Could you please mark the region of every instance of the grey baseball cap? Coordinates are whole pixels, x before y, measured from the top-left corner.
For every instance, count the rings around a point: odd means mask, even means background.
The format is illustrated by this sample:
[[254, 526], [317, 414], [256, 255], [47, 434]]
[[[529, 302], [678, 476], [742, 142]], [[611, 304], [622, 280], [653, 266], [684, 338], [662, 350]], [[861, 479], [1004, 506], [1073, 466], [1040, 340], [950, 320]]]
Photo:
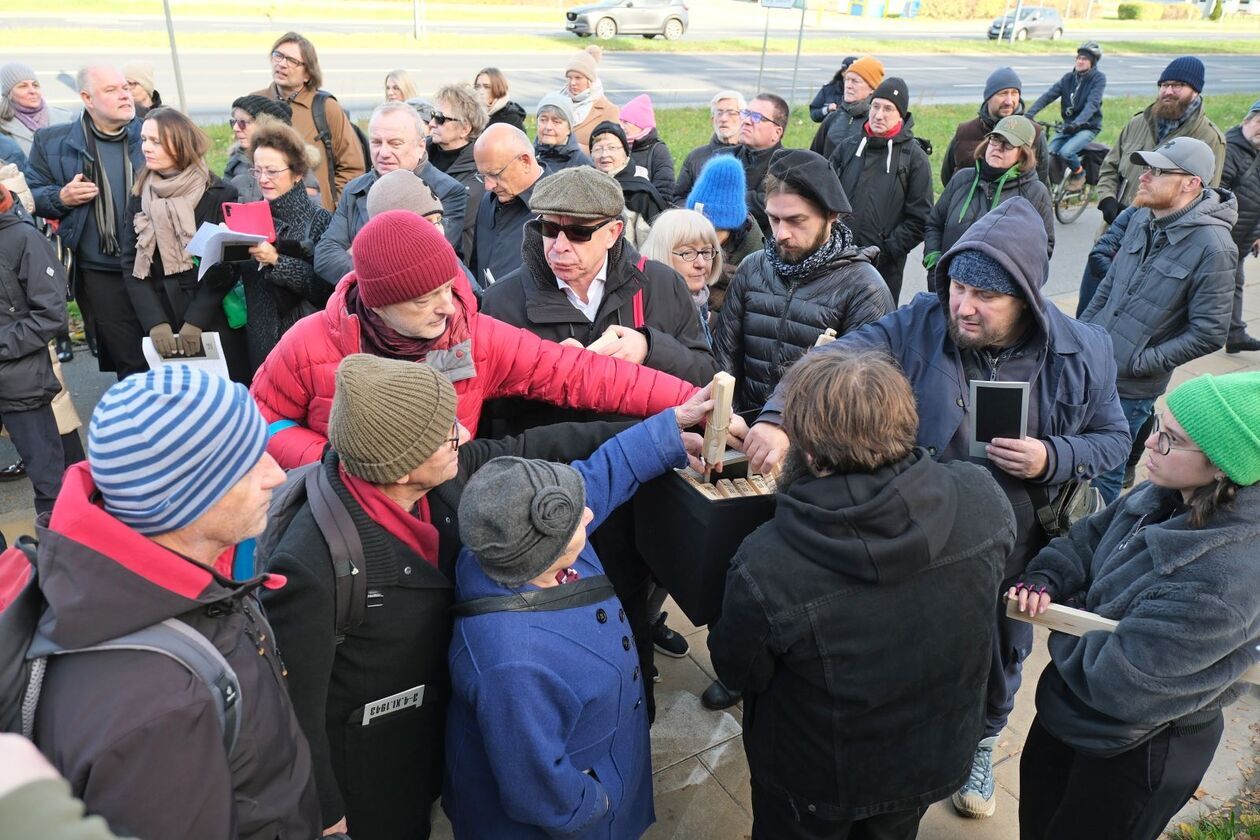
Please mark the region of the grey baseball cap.
[[1260, 98], [1254, 103], [1253, 103], [1248, 112], [1248, 115], [1255, 113], [1260, 112]]
[[1211, 182], [1216, 170], [1215, 157], [1210, 147], [1202, 141], [1192, 137], [1178, 137], [1163, 144], [1151, 151], [1135, 151], [1130, 156], [1131, 163], [1169, 170], [1180, 170], [1200, 178], [1205, 186]]

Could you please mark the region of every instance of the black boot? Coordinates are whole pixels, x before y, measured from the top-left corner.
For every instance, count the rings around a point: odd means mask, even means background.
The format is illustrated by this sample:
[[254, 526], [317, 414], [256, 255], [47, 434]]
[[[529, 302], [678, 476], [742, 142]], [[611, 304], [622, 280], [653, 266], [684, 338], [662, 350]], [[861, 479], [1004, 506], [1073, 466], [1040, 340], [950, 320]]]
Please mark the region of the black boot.
[[1227, 353], [1232, 354], [1248, 351], [1260, 351], [1260, 339], [1255, 338], [1244, 332], [1239, 335], [1228, 338], [1225, 349]]
[[720, 710], [729, 708], [739, 703], [742, 698], [742, 693], [729, 690], [720, 680], [714, 680], [701, 696], [702, 705], [712, 710]]

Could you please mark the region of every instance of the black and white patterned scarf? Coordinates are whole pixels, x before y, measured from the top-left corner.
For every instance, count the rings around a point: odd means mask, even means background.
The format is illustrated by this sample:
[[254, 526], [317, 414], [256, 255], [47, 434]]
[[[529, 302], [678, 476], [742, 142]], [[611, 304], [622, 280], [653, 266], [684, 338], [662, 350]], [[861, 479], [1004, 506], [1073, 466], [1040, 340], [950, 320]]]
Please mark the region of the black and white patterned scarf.
[[799, 280], [810, 276], [820, 268], [830, 263], [841, 253], [854, 247], [854, 243], [851, 232], [840, 220], [833, 222], [830, 238], [822, 246], [799, 263], [788, 263], [781, 258], [778, 252], [776, 243], [772, 237], [766, 239], [764, 249], [773, 270], [781, 277], [791, 280]]

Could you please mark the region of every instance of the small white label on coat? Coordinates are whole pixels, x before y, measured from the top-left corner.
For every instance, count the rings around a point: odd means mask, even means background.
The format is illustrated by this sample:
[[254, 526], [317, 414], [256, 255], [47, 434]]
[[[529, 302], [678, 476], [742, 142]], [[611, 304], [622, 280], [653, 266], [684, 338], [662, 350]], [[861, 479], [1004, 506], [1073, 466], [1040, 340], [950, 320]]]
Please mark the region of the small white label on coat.
[[55, 271], [51, 266], [47, 266], [46, 271], [47, 275], [51, 277], [55, 276]]
[[421, 685], [369, 703], [365, 705], [362, 724], [366, 726], [372, 719], [381, 717], [407, 708], [418, 707], [423, 703], [425, 685]]

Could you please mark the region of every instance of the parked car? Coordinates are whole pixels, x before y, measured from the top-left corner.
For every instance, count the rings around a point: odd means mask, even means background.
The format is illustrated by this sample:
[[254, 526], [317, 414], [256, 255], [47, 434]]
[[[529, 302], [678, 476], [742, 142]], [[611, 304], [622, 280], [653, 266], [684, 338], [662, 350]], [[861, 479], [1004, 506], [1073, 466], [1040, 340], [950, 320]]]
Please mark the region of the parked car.
[[588, 37], [593, 34], [602, 41], [620, 34], [640, 34], [649, 39], [661, 34], [668, 40], [676, 40], [684, 34], [689, 24], [688, 8], [684, 0], [606, 0], [600, 3], [575, 7], [566, 12], [566, 30], [574, 33], [581, 37]]
[[994, 20], [988, 31], [989, 39], [1009, 39], [1011, 35], [1011, 27], [1014, 26], [1014, 39], [1022, 41], [1032, 37], [1047, 37], [1053, 41], [1063, 36], [1063, 21], [1058, 11], [1051, 7], [1027, 6], [1020, 10], [1018, 24], [1014, 23], [1014, 15], [1009, 15]]

